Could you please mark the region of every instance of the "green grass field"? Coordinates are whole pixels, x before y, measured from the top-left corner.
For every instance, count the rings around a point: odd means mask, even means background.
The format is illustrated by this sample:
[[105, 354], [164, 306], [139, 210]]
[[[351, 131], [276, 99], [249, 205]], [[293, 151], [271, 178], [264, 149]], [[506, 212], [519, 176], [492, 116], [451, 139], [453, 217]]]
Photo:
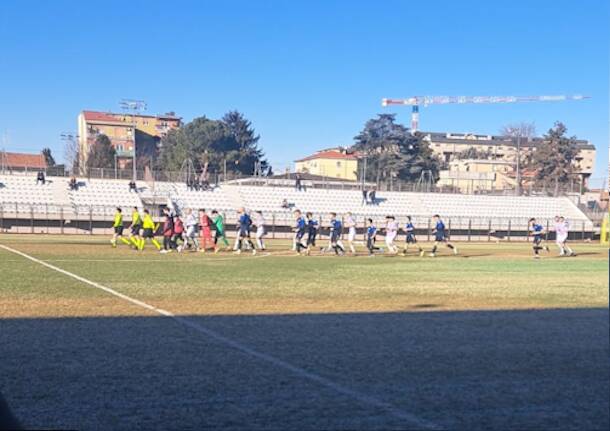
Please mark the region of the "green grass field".
[[25, 424], [30, 427], [113, 428], [129, 429], [133, 427], [271, 429], [565, 428], [603, 429], [608, 427], [608, 249], [597, 244], [573, 243], [577, 257], [559, 258], [554, 247], [539, 260], [533, 260], [528, 243], [457, 243], [461, 253], [455, 257], [442, 247], [436, 258], [380, 255], [370, 259], [361, 246], [361, 256], [294, 256], [286, 241], [271, 241], [267, 254], [191, 253], [160, 255], [150, 246], [141, 254], [123, 246], [113, 250], [105, 237], [0, 235], [0, 244], [178, 317], [172, 319], [4, 249], [0, 249], [0, 342], [3, 347], [0, 375], [9, 376], [1, 388]]

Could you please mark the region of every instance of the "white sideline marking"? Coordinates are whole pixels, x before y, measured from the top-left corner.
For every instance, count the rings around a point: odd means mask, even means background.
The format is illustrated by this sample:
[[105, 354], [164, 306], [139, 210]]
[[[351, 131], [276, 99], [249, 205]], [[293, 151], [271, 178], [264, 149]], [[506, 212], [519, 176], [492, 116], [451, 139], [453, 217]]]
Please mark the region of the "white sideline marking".
[[0, 248], [21, 256], [29, 260], [108, 293], [136, 305], [170, 318], [183, 325], [212, 338], [236, 350], [294, 373], [299, 376], [317, 383], [364, 404], [385, 410], [395, 417], [409, 422], [411, 426], [421, 429], [441, 429], [438, 425], [399, 409], [391, 404], [374, 397], [358, 392], [324, 377], [279, 359], [266, 353], [260, 352], [246, 345], [227, 337], [196, 322], [151, 305], [121, 293], [95, 282], [65, 270], [0, 243]]

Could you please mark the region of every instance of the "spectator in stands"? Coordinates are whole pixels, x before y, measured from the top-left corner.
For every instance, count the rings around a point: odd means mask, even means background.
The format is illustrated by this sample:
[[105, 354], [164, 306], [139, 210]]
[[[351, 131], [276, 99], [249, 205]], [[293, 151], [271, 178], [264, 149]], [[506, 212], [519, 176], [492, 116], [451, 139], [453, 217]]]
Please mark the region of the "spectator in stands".
[[284, 209], [288, 209], [290, 208], [290, 204], [288, 203], [287, 199], [283, 199], [281, 206]]
[[76, 176], [71, 176], [70, 180], [69, 181], [69, 189], [73, 191], [76, 191], [78, 187], [76, 178], [74, 177]]
[[209, 181], [207, 179], [203, 179], [201, 182], [201, 187], [200, 185], [201, 190], [206, 191], [211, 189]]
[[39, 171], [37, 174], [37, 178], [36, 182], [37, 186], [40, 182], [43, 186], [46, 182], [45, 177], [45, 175], [43, 171]]
[[192, 180], [192, 187], [190, 187], [196, 191], [198, 191], [202, 188], [201, 187], [199, 180], [196, 178]]
[[362, 203], [363, 205], [367, 205], [369, 203], [368, 200], [368, 189], [367, 191], [364, 187], [362, 190]]
[[368, 199], [370, 204], [375, 205], [377, 204], [376, 197], [376, 189], [374, 186], [373, 189], [368, 192]]
[[300, 174], [297, 173], [296, 175], [295, 184], [295, 188], [297, 191], [301, 191], [302, 189], [302, 182]]
[[132, 192], [137, 192], [137, 188], [136, 184], [134, 180], [131, 180], [129, 183], [129, 191]]

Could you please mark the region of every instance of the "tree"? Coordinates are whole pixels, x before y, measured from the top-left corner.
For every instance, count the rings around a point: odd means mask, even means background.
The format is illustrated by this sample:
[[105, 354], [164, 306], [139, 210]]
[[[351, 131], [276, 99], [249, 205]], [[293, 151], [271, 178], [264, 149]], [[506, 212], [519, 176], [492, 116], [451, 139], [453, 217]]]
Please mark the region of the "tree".
[[535, 123], [531, 122], [532, 123], [524, 122], [518, 123], [511, 123], [503, 126], [500, 130], [500, 132], [503, 136], [518, 137], [533, 138], [536, 134], [536, 128]]
[[236, 142], [238, 146], [239, 156], [240, 161], [237, 167], [238, 171], [244, 174], [253, 174], [257, 168], [259, 173], [267, 171], [269, 167], [266, 159], [264, 159], [264, 153], [258, 146], [260, 135], [255, 134], [255, 132], [250, 121], [245, 118], [239, 111], [230, 111], [223, 116], [222, 120], [227, 126], [230, 134]]
[[77, 174], [80, 170], [80, 151], [78, 141], [74, 137], [70, 137], [65, 141], [64, 154], [65, 162], [68, 167], [72, 169], [72, 173]]
[[91, 145], [87, 159], [86, 166], [88, 170], [95, 168], [110, 168], [114, 167], [116, 151], [107, 135], [100, 134], [96, 136], [95, 142]]
[[386, 181], [392, 178], [396, 178], [408, 181], [413, 181], [420, 178], [422, 171], [431, 171], [434, 178], [438, 178], [439, 162], [432, 152], [427, 142], [423, 140], [421, 135], [411, 135], [408, 129], [402, 125], [395, 123], [395, 114], [379, 114], [378, 117], [367, 121], [362, 131], [354, 139], [356, 144], [351, 148], [364, 154], [367, 159], [365, 174], [367, 178], [375, 178], [379, 181]]
[[51, 152], [51, 148], [45, 147], [42, 151], [43, 156], [44, 156], [47, 167], [54, 167], [56, 164]]
[[222, 172], [226, 168], [229, 173], [253, 174], [258, 161], [261, 165], [261, 170], [268, 170], [268, 164], [257, 144], [260, 137], [256, 135], [250, 123], [239, 112], [229, 112], [220, 120], [212, 120], [204, 116], [197, 118], [178, 129], [171, 130], [162, 140], [157, 165], [160, 169], [173, 170], [180, 170], [184, 162], [189, 159], [193, 162], [194, 167], [205, 177], [208, 172]]
[[566, 137], [567, 128], [562, 122], [556, 122], [552, 128], [544, 135], [542, 143], [538, 145], [531, 158], [530, 167], [535, 170], [535, 183], [546, 188], [554, 186], [555, 195], [557, 195], [561, 185], [566, 185], [570, 182], [570, 178], [573, 174], [573, 163], [578, 152], [576, 144], [576, 137]]

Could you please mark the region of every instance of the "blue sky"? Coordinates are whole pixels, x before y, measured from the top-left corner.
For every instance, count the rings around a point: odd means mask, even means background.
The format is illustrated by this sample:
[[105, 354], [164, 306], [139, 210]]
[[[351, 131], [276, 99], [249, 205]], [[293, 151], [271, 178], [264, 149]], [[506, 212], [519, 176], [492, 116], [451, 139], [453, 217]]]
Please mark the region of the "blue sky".
[[116, 1], [92, 2], [56, 0], [52, 2], [7, 0], [0, 2], [0, 143], [6, 150], [37, 151], [47, 145], [61, 158], [63, 154], [62, 132], [76, 130], [76, 117], [82, 109], [117, 110], [120, 98], [146, 99], [149, 113], [175, 111], [187, 121], [202, 114], [215, 119], [230, 109], [240, 109], [254, 124], [266, 154], [277, 169], [320, 148], [350, 144], [366, 120], [382, 112], [397, 112], [400, 122], [409, 123], [409, 108], [380, 108], [380, 98], [419, 95], [508, 95], [587, 94], [593, 99], [577, 102], [468, 106], [435, 106], [421, 109], [421, 130], [496, 133], [504, 123], [533, 120], [541, 134], [557, 120], [565, 121], [570, 133], [591, 141], [599, 149], [594, 177], [607, 177], [609, 113], [609, 7], [606, 1], [525, 0], [473, 1], [208, 1]]

